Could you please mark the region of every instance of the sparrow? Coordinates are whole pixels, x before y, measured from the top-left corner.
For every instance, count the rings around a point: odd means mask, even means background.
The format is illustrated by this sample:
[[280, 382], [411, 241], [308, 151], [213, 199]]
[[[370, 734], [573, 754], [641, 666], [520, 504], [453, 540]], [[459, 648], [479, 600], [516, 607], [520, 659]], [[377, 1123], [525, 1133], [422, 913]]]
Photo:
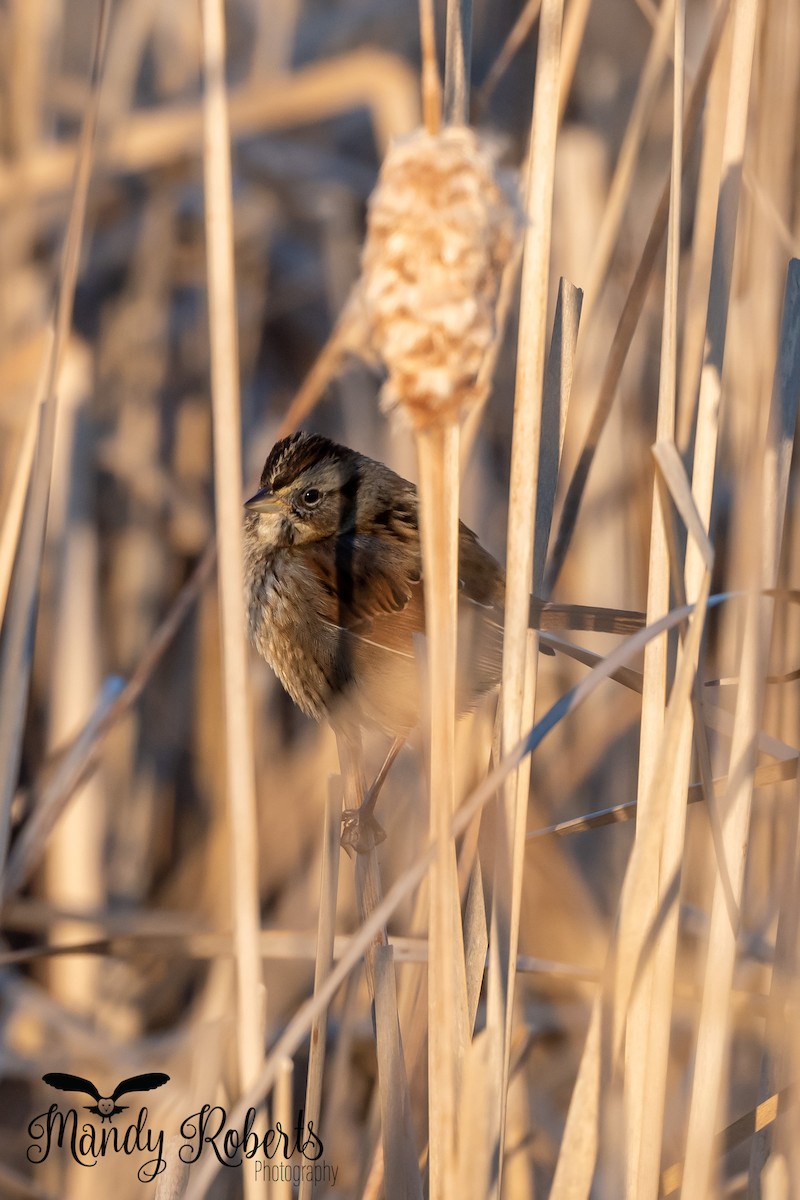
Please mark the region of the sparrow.
[[[279, 441], [268, 454], [257, 492], [244, 505], [245, 595], [250, 639], [302, 712], [347, 734], [372, 725], [401, 740], [419, 723], [421, 688], [415, 639], [425, 631], [424, 594], [417, 491], [414, 485], [380, 462], [319, 435], [301, 432]], [[459, 553], [457, 704], [460, 715], [498, 686], [501, 677], [505, 583], [502, 569], [468, 526], [459, 523]], [[630, 633], [644, 624], [643, 613], [547, 602], [531, 598], [530, 627], [546, 630], [570, 629]]]

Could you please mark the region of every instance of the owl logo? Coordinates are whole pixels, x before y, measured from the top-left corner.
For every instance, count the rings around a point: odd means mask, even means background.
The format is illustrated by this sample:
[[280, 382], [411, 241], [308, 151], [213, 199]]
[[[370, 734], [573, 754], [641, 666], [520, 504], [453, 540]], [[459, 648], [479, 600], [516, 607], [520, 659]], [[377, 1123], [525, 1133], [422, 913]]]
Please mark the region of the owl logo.
[[117, 1101], [121, 1096], [135, 1092], [153, 1090], [166, 1084], [170, 1078], [167, 1074], [160, 1072], [144, 1073], [125, 1079], [118, 1084], [110, 1096], [103, 1096], [90, 1079], [67, 1073], [54, 1072], [43, 1075], [43, 1082], [56, 1089], [64, 1091], [74, 1091], [86, 1093], [96, 1101], [92, 1106], [83, 1106], [89, 1111], [101, 1117], [101, 1123], [110, 1122], [112, 1117], [127, 1109], [127, 1105], [118, 1106]]

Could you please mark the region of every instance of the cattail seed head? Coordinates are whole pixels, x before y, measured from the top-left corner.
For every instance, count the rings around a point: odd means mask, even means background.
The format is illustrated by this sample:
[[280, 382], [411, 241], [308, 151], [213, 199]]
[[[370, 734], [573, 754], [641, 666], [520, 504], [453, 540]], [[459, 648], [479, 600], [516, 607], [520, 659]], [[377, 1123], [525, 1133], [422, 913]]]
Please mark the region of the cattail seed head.
[[395, 143], [388, 153], [370, 201], [360, 296], [371, 350], [383, 363], [388, 373], [381, 399], [385, 409], [401, 408], [415, 429], [456, 419], [468, 409], [485, 401], [491, 381], [483, 367], [499, 333], [498, 302], [506, 270], [516, 259], [521, 223], [520, 207], [510, 173], [497, 171], [495, 147], [467, 127], [447, 127], [434, 137], [422, 129]]

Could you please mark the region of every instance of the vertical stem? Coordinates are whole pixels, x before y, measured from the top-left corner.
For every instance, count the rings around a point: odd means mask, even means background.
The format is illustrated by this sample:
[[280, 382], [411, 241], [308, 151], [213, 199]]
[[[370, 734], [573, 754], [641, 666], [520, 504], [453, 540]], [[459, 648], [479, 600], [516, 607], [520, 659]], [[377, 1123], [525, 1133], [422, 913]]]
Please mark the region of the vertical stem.
[[[762, 589], [772, 589], [776, 584], [788, 489], [789, 465], [800, 396], [800, 259], [789, 263], [780, 345], [761, 478], [742, 500], [739, 530], [747, 530], [753, 512], [762, 541], [745, 545], [746, 568]], [[720, 871], [716, 872], [689, 1121], [682, 1197], [697, 1200], [708, 1194], [711, 1171], [711, 1140], [717, 1117], [721, 1084], [726, 1072], [726, 1042], [729, 1023], [728, 1002], [733, 979], [738, 923], [731, 923]], [[774, 601], [765, 595], [750, 594], [747, 603], [723, 827], [725, 858], [738, 911], [741, 907], [757, 746]], [[748, 64], [751, 60], [755, 31], [756, 0], [751, 11], [747, 5], [738, 49]], [[734, 72], [735, 76], [738, 28], [734, 34]], [[701, 1140], [711, 1130], [707, 1144]]]
[[472, 30], [472, 0], [448, 0], [447, 11], [443, 116], [445, 124], [463, 125], [468, 124], [470, 83]]
[[442, 89], [437, 62], [436, 47], [435, 18], [433, 0], [419, 0], [420, 36], [422, 56], [421, 78], [424, 126], [429, 134], [434, 135], [440, 131], [442, 111]]
[[430, 836], [437, 843], [430, 879], [428, 997], [430, 1193], [432, 1200], [454, 1197], [455, 1174], [456, 1066], [459, 1050], [456, 1018], [457, 978], [464, 970], [454, 843], [450, 830], [455, 800], [455, 680], [458, 572], [459, 428], [454, 425], [423, 432], [417, 436], [421, 499], [420, 514], [428, 655], [429, 708], [431, 724], [430, 765]]
[[[331, 969], [333, 962], [339, 868], [342, 797], [342, 780], [336, 776], [330, 783], [325, 813], [316, 953], [315, 960], [314, 991], [315, 995]], [[316, 1131], [319, 1127], [323, 1081], [326, 1053], [327, 1006], [315, 1018], [311, 1032], [306, 1091], [305, 1114], [306, 1126], [312, 1121]], [[299, 1190], [299, 1200], [310, 1200], [312, 1193], [312, 1179], [303, 1175]]]
[[[502, 748], [506, 755], [520, 740], [524, 708], [535, 705], [537, 638], [528, 634], [540, 445], [542, 393], [546, 344], [546, 324], [556, 139], [558, 123], [558, 92], [563, 0], [544, 0], [541, 13], [526, 192], [527, 227], [524, 248], [509, 503], [506, 600], [503, 655]], [[487, 1024], [492, 1041], [491, 1058], [499, 1071], [494, 1080], [492, 1144], [497, 1195], [500, 1191], [518, 929], [518, 917], [530, 767], [507, 780], [503, 795], [497, 842], [491, 930]]]
[[[291, 1129], [295, 1122], [295, 1114], [293, 1110], [293, 1060], [286, 1056], [279, 1065], [273, 1096], [273, 1120], [285, 1130]], [[271, 1187], [273, 1200], [293, 1200], [293, 1190], [290, 1178], [285, 1177], [272, 1182]], [[244, 1164], [242, 1170], [247, 1170]]]
[[[379, 1072], [378, 1083], [382, 1105], [388, 1102], [387, 1089], [395, 1094], [392, 1101], [405, 1114], [410, 1110], [409, 1091], [405, 1069], [394, 985], [387, 980], [386, 971], [394, 966], [383, 959], [384, 972], [380, 982], [384, 986], [379, 999], [377, 992], [377, 956], [379, 948], [387, 945], [386, 927], [382, 925], [375, 933], [365, 953], [365, 970], [376, 1023], [376, 1039], [379, 1049]], [[410, 1123], [405, 1121], [382, 1122], [383, 1157], [386, 1163], [405, 1163], [406, 1169], [402, 1179], [387, 1180], [387, 1200], [401, 1195], [409, 1200], [421, 1200], [421, 1186]], [[367, 793], [360, 730], [335, 728], [344, 792], [345, 810], [359, 809]], [[370, 835], [369, 849], [357, 853], [355, 864], [355, 886], [359, 920], [366, 923], [383, 900], [379, 866], [374, 841]], [[398, 1050], [388, 1058], [382, 1053], [387, 1045], [394, 1045]], [[387, 1078], [386, 1067], [391, 1062], [391, 1074]]]
[[542, 593], [546, 559], [556, 498], [560, 461], [572, 384], [576, 348], [582, 309], [583, 292], [565, 279], [560, 278], [553, 329], [544, 380], [540, 443], [538, 490], [533, 572], [533, 593], [543, 599], [547, 598]]
[[[229, 821], [229, 882], [235, 956], [238, 1071], [239, 1090], [249, 1089], [258, 1074], [263, 1056], [263, 1034], [260, 1009], [261, 965], [259, 950], [259, 902], [257, 852], [258, 845], [251, 724], [242, 597], [242, 477], [230, 150], [225, 71], [225, 36], [223, 0], [202, 0], [205, 218], [207, 240], [215, 494], [219, 549], [218, 583], [221, 614], [224, 681], [226, 765]], [[254, 1182], [249, 1172], [245, 1174], [245, 1187]]]
[[[633, 996], [628, 1018], [626, 1074], [627, 1168], [627, 1194], [630, 1200], [644, 1200], [657, 1195], [669, 1044], [674, 952], [668, 936], [663, 936], [643, 968], [642, 979]], [[684, 101], [685, 0], [679, 0], [674, 9], [674, 56], [672, 165], [657, 426], [657, 441], [670, 442], [674, 440], [677, 379], [677, 337], [680, 242], [683, 107]], [[668, 642], [666, 636], [652, 640], [645, 648], [636, 835], [640, 838], [651, 822], [660, 818], [650, 810], [652, 779], [664, 726], [668, 661]], [[670, 565], [666, 526], [671, 516], [662, 503], [663, 489], [654, 480], [647, 606], [648, 624], [669, 610]], [[622, 912], [622, 938], [633, 935], [640, 941], [655, 919], [657, 910], [671, 881], [654, 876], [645, 904]]]

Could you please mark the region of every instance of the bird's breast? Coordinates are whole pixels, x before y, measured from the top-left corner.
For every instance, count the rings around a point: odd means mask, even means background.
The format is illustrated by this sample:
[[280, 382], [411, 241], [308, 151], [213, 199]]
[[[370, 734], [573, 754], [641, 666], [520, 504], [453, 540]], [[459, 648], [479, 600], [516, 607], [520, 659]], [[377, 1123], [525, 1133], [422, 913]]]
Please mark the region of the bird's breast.
[[309, 716], [321, 721], [328, 713], [332, 684], [324, 640], [324, 634], [303, 569], [290, 553], [279, 551], [275, 554], [246, 563], [245, 596], [249, 637], [256, 649], [264, 657], [296, 704]]

